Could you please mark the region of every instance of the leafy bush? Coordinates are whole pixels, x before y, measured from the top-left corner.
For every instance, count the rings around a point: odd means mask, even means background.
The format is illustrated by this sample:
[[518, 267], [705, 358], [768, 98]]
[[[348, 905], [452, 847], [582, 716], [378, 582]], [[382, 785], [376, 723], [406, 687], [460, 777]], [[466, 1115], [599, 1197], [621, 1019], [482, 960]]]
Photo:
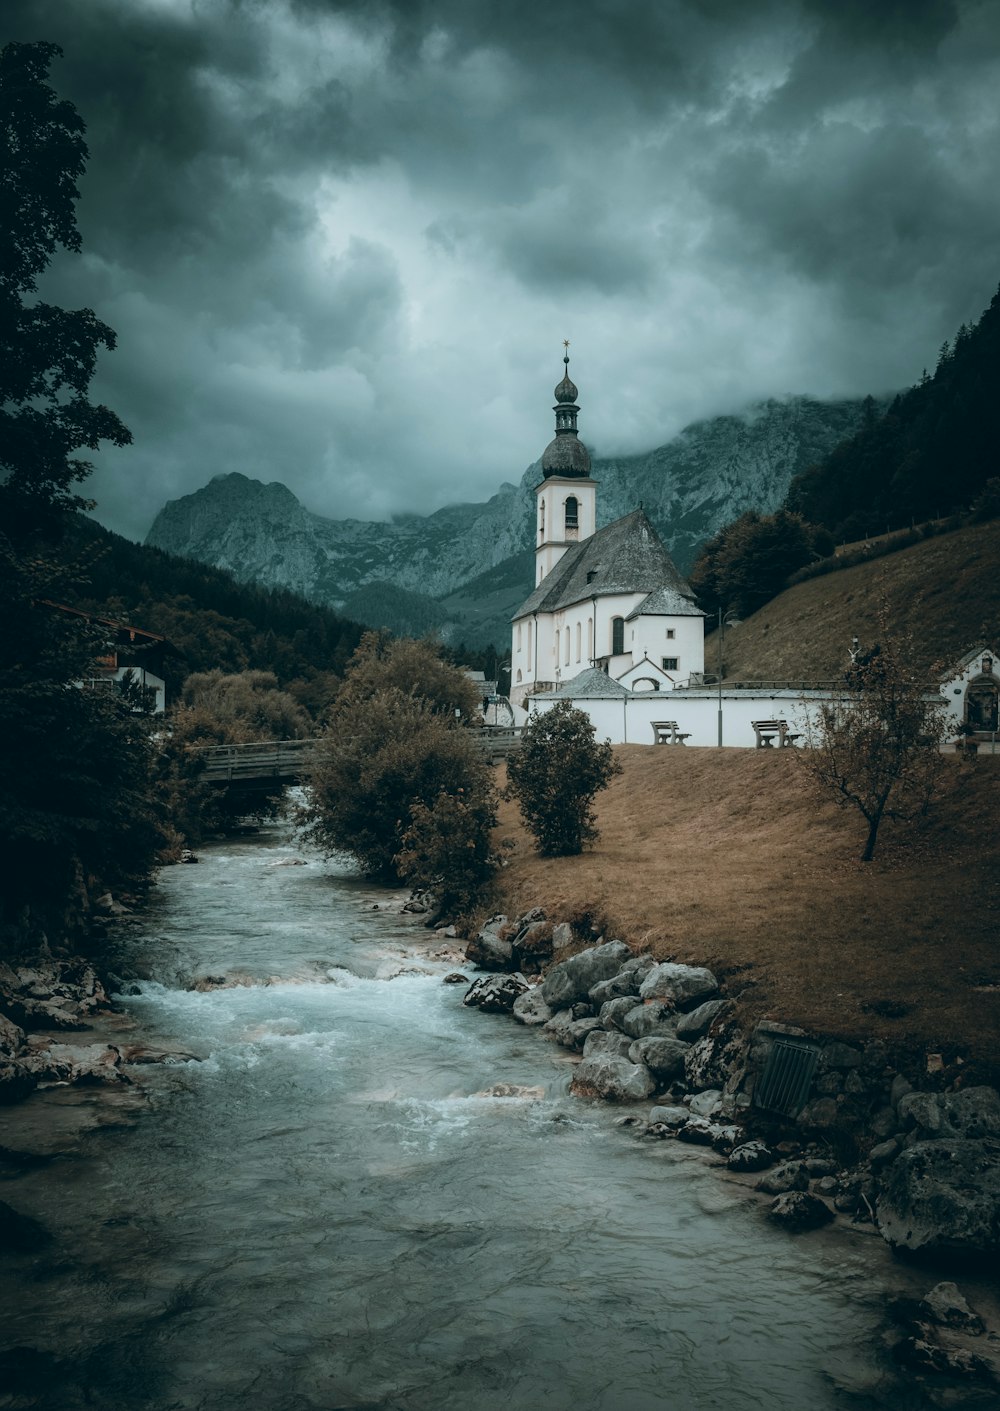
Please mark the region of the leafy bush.
[[598, 837], [592, 800], [622, 770], [609, 742], [597, 743], [594, 728], [588, 716], [567, 702], [561, 702], [546, 712], [534, 715], [522, 733], [520, 750], [508, 760], [508, 794], [517, 800], [526, 826], [534, 836], [542, 856], [577, 855], [585, 845]]
[[402, 848], [395, 861], [398, 872], [404, 880], [433, 888], [440, 907], [446, 914], [461, 915], [470, 910], [496, 872], [497, 861], [492, 848], [492, 831], [497, 821], [497, 794], [487, 765], [483, 761], [483, 769], [479, 778], [470, 773], [469, 786], [452, 793], [441, 792], [430, 806], [418, 800], [411, 806], [411, 824], [404, 834]]
[[[489, 768], [462, 722], [470, 719], [478, 699], [475, 687], [460, 671], [443, 661], [436, 646], [405, 640], [393, 641], [369, 632], [352, 659], [317, 752], [311, 783], [310, 799], [301, 816], [306, 836], [327, 853], [341, 851], [354, 856], [365, 871], [386, 881], [410, 880], [429, 881], [418, 874], [425, 865], [437, 875], [438, 861], [446, 853], [448, 820], [459, 826], [455, 847], [465, 847], [472, 828], [475, 852], [481, 848], [482, 819], [491, 812]], [[464, 808], [442, 802], [442, 798], [469, 801]]]

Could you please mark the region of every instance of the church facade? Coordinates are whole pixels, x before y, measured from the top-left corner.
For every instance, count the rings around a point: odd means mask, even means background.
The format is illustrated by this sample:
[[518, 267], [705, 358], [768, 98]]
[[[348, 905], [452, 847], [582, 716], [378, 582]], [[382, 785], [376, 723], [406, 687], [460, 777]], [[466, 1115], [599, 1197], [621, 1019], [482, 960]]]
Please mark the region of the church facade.
[[641, 507], [597, 530], [597, 484], [592, 477], [590, 455], [578, 434], [578, 391], [569, 376], [566, 356], [564, 377], [555, 390], [555, 436], [541, 457], [542, 479], [536, 489], [535, 588], [513, 616], [510, 700], [522, 711], [531, 696], [557, 691], [582, 673], [595, 668], [633, 692], [658, 692], [701, 683], [704, 671], [704, 615]]

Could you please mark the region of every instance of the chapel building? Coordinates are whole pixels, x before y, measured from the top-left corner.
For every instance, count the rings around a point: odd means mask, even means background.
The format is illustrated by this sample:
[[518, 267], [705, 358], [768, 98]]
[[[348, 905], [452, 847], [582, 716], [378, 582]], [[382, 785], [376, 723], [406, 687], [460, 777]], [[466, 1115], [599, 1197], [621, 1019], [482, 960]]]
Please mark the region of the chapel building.
[[693, 591], [680, 574], [641, 507], [597, 530], [597, 484], [591, 476], [591, 456], [577, 433], [578, 390], [569, 377], [567, 353], [564, 378], [555, 389], [555, 436], [541, 457], [542, 479], [536, 489], [535, 589], [513, 616], [510, 701], [523, 710], [529, 696], [557, 691], [582, 673], [598, 669], [630, 692], [660, 691], [700, 683], [704, 672], [704, 614], [695, 604]]

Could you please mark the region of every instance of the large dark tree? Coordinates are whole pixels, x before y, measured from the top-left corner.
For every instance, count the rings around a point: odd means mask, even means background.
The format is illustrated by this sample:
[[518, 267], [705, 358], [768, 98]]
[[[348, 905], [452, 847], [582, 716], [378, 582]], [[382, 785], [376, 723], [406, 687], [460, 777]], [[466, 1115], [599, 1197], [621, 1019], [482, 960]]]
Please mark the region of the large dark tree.
[[82, 120], [70, 103], [59, 100], [46, 81], [55, 45], [9, 44], [0, 53], [0, 608], [5, 616], [0, 648], [0, 854], [4, 861], [0, 891], [0, 935], [8, 947], [38, 940], [43, 932], [53, 944], [85, 911], [89, 888], [143, 877], [160, 838], [149, 800], [149, 735], [126, 697], [79, 689], [104, 643], [90, 623], [52, 607], [52, 600], [64, 599], [70, 576], [56, 546], [72, 510], [84, 503], [74, 489], [91, 467], [75, 453], [105, 440], [124, 445], [130, 434], [112, 412], [87, 400], [98, 349], [114, 346], [114, 334], [88, 310], [65, 311], [36, 298], [37, 282], [57, 249], [80, 250], [74, 209], [86, 156]]
[[95, 450], [103, 440], [124, 446], [132, 436], [112, 411], [87, 399], [99, 349], [115, 347], [115, 334], [88, 309], [68, 311], [36, 299], [37, 281], [59, 247], [78, 253], [81, 241], [76, 222], [77, 183], [87, 158], [83, 121], [70, 103], [59, 99], [46, 81], [50, 62], [60, 51], [54, 44], [8, 44], [0, 53], [0, 474], [3, 514], [8, 533], [24, 536], [54, 528], [60, 511], [86, 503], [72, 490], [91, 470], [89, 462], [76, 456], [81, 449]]

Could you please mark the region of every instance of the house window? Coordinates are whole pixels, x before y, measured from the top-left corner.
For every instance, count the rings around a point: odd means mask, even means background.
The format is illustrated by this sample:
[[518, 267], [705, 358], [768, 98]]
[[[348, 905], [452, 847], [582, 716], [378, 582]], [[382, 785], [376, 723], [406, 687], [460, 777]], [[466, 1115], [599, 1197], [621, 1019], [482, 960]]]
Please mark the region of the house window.
[[674, 657], [662, 657], [662, 668], [666, 671], [676, 671], [678, 668], [678, 658]]
[[612, 655], [619, 655], [624, 653], [624, 619], [619, 616], [613, 618], [611, 622], [611, 651]]
[[666, 637], [671, 640], [675, 638], [675, 629], [669, 628], [666, 631]]
[[578, 528], [578, 502], [577, 497], [570, 495], [565, 502], [565, 526], [566, 530]]

